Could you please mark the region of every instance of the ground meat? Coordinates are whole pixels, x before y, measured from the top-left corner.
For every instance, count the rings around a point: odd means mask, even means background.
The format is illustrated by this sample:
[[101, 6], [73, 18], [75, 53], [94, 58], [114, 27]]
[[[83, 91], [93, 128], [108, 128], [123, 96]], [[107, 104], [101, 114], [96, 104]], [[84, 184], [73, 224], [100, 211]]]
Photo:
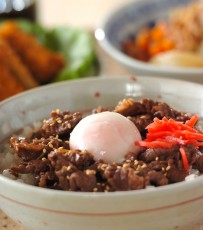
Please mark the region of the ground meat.
[[49, 161], [46, 159], [42, 160], [32, 160], [27, 163], [20, 163], [19, 165], [15, 166], [12, 167], [11, 170], [12, 171], [16, 173], [31, 174], [37, 174], [41, 172], [46, 172], [48, 169], [49, 165]]
[[79, 170], [83, 170], [89, 168], [94, 162], [92, 155], [85, 151], [81, 151], [77, 150], [79, 151], [75, 150], [77, 151], [70, 151], [69, 155], [68, 153], [68, 158], [69, 162], [76, 166]]
[[98, 107], [92, 110], [92, 114], [99, 113], [107, 111], [111, 111], [113, 109], [111, 108], [105, 108], [101, 106], [98, 106]]
[[35, 175], [35, 180], [34, 185], [45, 188], [56, 189], [60, 190], [62, 188], [58, 186], [58, 181], [55, 175], [52, 171], [47, 171], [45, 172], [40, 172], [39, 174]]
[[119, 102], [117, 106], [115, 108], [115, 112], [117, 112], [125, 116], [131, 116], [137, 114], [135, 115], [145, 114], [146, 112], [145, 106], [141, 103], [136, 101], [131, 98], [127, 99], [122, 100], [124, 101]]
[[49, 152], [54, 149], [57, 148], [63, 147], [69, 149], [69, 145], [67, 141], [63, 141], [60, 139], [54, 137], [46, 138], [47, 139], [43, 138], [38, 139], [34, 138], [35, 139], [30, 139], [19, 137], [21, 138], [16, 138], [12, 137], [10, 140], [10, 142], [12, 147], [15, 151], [18, 156], [24, 161], [28, 161], [41, 158], [46, 157]]
[[170, 183], [176, 183], [182, 181], [184, 181], [185, 177], [187, 176], [187, 172], [185, 170], [183, 166], [180, 168], [176, 167], [175, 165], [171, 165], [169, 169], [167, 171], [167, 177]]
[[[131, 152], [127, 153], [123, 162], [117, 164], [113, 162], [109, 163], [94, 159], [90, 152], [78, 150], [70, 150], [69, 143], [69, 138], [72, 130], [82, 118], [82, 114], [78, 112], [72, 113], [66, 111], [62, 112], [56, 110], [51, 113], [50, 118], [44, 120], [40, 129], [32, 134], [30, 138], [22, 137], [11, 137], [10, 142], [11, 146], [18, 159], [18, 164], [10, 168], [10, 172], [17, 177], [23, 174], [31, 174], [34, 178], [34, 185], [46, 188], [70, 191], [95, 192], [108, 192], [134, 190], [143, 189], [149, 186], [162, 186], [173, 183], [183, 181], [188, 174], [184, 167], [180, 150], [180, 146], [175, 146], [171, 148], [140, 148], [140, 151], [135, 154]], [[113, 111], [121, 114], [125, 116], [135, 124], [141, 133], [142, 137], [145, 138], [147, 134], [146, 127], [152, 122], [155, 117], [162, 119], [163, 117], [172, 118], [176, 120], [184, 122], [191, 118], [189, 115], [183, 112], [179, 112], [165, 103], [151, 100], [145, 98], [139, 101], [136, 101], [130, 97], [121, 101], [113, 108], [108, 108], [98, 107], [91, 112], [98, 113], [105, 111]], [[191, 168], [196, 169], [203, 174], [203, 148], [190, 145], [181, 146], [185, 151], [188, 162]]]
[[95, 172], [89, 171], [78, 171], [72, 174], [71, 173], [70, 180], [70, 185], [71, 191], [81, 191], [92, 192], [95, 187], [96, 189], [96, 184], [97, 180], [96, 179]]
[[136, 175], [135, 171], [131, 168], [127, 168], [123, 167], [124, 168], [117, 169], [114, 174], [112, 178], [109, 178], [109, 183], [115, 191], [121, 191], [134, 190], [143, 189], [145, 186], [145, 181], [143, 177]]
[[12, 137], [10, 140], [11, 145], [20, 158], [22, 158], [24, 162], [25, 161], [29, 161], [35, 159], [39, 156], [40, 156], [43, 151], [44, 145], [42, 144], [38, 141], [30, 143], [28, 139], [24, 138], [16, 138]]
[[167, 185], [169, 182], [167, 178], [163, 173], [155, 171], [156, 170], [151, 170], [153, 171], [149, 171], [146, 177], [146, 182], [147, 180], [148, 185], [160, 186]]
[[195, 157], [195, 164], [194, 164], [201, 174], [202, 172], [203, 174], [203, 153], [199, 151], [197, 151]]
[[152, 116], [151, 116], [147, 114], [146, 115], [142, 115], [134, 117], [128, 117], [128, 119], [132, 121], [136, 126], [140, 132], [142, 136], [146, 136], [146, 131], [147, 133], [146, 129], [147, 125], [148, 125], [153, 122], [153, 120]]
[[155, 160], [163, 161], [167, 161], [169, 159], [179, 159], [180, 155], [179, 151], [179, 147], [177, 146], [174, 147], [169, 149], [168, 149], [161, 148], [155, 149], [150, 148], [145, 150], [145, 151], [141, 153], [139, 158], [144, 161], [148, 163]]
[[171, 107], [165, 103], [158, 103], [157, 105], [153, 106], [152, 111], [152, 112], [154, 115], [154, 117], [163, 118], [164, 116], [168, 118], [175, 118], [176, 112], [175, 110], [171, 109]]
[[48, 119], [43, 121], [43, 124], [41, 128], [38, 133], [38, 135], [42, 136], [48, 138], [46, 137], [54, 136], [58, 135], [59, 137], [66, 136], [68, 137], [75, 126], [82, 118], [82, 114], [78, 112], [72, 114], [68, 112], [61, 112], [58, 110], [51, 112], [51, 117]]

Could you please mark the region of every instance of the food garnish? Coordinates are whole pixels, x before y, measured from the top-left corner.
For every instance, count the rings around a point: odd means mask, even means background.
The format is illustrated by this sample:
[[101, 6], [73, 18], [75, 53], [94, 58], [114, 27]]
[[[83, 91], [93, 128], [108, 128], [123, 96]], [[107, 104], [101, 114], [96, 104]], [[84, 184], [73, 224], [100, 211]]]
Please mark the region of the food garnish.
[[203, 134], [199, 132], [195, 129], [194, 128], [195, 125], [198, 120], [198, 116], [194, 115], [189, 120], [184, 123], [179, 121], [175, 121], [174, 119], [163, 117], [162, 119], [157, 118], [154, 118], [153, 123], [149, 124], [146, 128], [148, 131], [147, 136], [146, 134], [146, 139], [142, 141], [136, 141], [136, 145], [143, 147], [150, 148], [171, 148], [177, 145], [181, 146], [179, 150], [181, 150], [180, 151], [185, 169], [187, 171], [189, 170], [189, 166], [186, 153], [185, 152], [183, 145], [184, 146], [191, 144], [197, 147], [202, 146], [203, 146]]
[[149, 131], [148, 132], [145, 140], [137, 142], [136, 143], [136, 144], [143, 147], [154, 148], [170, 148], [174, 146], [175, 145], [185, 145], [192, 144], [196, 146], [203, 146], [203, 134], [198, 132], [197, 130], [193, 128], [195, 123], [198, 119], [198, 115], [194, 115], [189, 121], [184, 123], [179, 121], [175, 121], [174, 119], [169, 119], [165, 117], [163, 119], [155, 118], [154, 119], [153, 123], [152, 123], [145, 128]]

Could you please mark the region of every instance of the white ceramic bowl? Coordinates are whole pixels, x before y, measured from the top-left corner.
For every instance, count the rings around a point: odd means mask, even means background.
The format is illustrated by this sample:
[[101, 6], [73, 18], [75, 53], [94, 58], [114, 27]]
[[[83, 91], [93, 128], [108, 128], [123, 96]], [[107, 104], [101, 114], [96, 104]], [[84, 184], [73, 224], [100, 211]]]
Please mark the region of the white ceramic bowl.
[[[192, 181], [184, 182], [146, 190], [124, 192], [102, 193], [90, 193], [58, 191], [40, 188], [14, 181], [5, 177], [0, 174], [0, 208], [12, 218], [29, 229], [34, 230], [64, 230], [68, 229], [75, 230], [124, 230], [130, 230], [135, 229], [144, 230], [148, 229], [161, 230], [178, 229], [191, 230], [200, 225], [203, 220], [203, 178], [202, 176]], [[160, 99], [181, 110], [194, 112], [203, 117], [203, 86], [193, 83], [168, 79], [160, 79], [152, 77], [117, 77], [111, 78], [108, 76], [103, 78], [78, 80], [54, 84], [38, 88], [18, 95], [0, 103], [0, 142], [13, 132], [33, 122], [48, 116], [51, 110], [58, 108], [62, 110], [79, 111], [94, 108], [99, 105], [108, 106], [116, 105], [118, 101], [126, 97], [132, 97], [139, 98], [148, 97], [156, 100]]]
[[136, 74], [139, 75], [148, 75], [153, 76], [166, 77], [191, 81], [201, 83], [203, 83], [203, 68], [195, 68], [173, 67], [169, 67], [157, 66], [134, 59], [125, 54], [121, 50], [121, 45], [130, 35], [134, 35], [139, 29], [144, 27], [149, 24], [154, 22], [158, 19], [165, 18], [170, 11], [175, 8], [181, 5], [185, 5], [191, 2], [191, 0], [136, 0], [132, 1], [128, 1], [124, 4], [115, 9], [115, 10], [105, 17], [98, 27], [95, 32], [95, 36], [101, 46], [109, 55]]

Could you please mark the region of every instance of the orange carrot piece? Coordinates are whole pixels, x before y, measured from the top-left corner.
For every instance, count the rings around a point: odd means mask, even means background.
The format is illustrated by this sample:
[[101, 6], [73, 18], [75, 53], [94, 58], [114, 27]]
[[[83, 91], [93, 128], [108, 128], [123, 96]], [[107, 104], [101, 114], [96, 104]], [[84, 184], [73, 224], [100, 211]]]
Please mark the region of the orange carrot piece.
[[156, 140], [158, 141], [139, 141], [135, 142], [135, 145], [142, 147], [149, 148], [172, 148], [174, 145], [174, 143], [172, 143], [164, 141], [160, 141]]
[[[149, 148], [169, 148], [172, 146], [177, 145], [181, 145], [183, 146], [188, 144], [192, 144], [195, 146], [203, 146], [203, 133], [198, 132], [197, 130], [193, 128], [198, 119], [198, 115], [194, 115], [191, 119], [184, 123], [179, 121], [175, 121], [174, 119], [169, 119], [165, 117], [164, 116], [161, 120], [155, 117], [153, 123], [149, 124], [146, 128], [148, 131], [146, 138], [146, 139], [140, 142], [136, 142], [136, 145]], [[166, 143], [168, 144], [164, 144], [164, 142]]]
[[195, 127], [194, 126], [198, 120], [198, 115], [194, 115], [190, 120], [186, 121], [186, 123], [185, 124], [191, 127]]
[[189, 164], [186, 153], [184, 148], [181, 147], [179, 150], [180, 150], [181, 155], [183, 163], [183, 165], [185, 169], [186, 172], [190, 171], [189, 170], [189, 166], [190, 168]]

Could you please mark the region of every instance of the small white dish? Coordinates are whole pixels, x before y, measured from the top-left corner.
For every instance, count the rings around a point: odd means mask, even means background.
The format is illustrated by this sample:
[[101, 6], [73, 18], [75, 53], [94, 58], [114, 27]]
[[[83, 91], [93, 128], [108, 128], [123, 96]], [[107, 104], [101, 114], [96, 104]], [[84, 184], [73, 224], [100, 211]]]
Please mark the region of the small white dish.
[[203, 68], [181, 67], [172, 67], [158, 66], [148, 63], [142, 62], [138, 60], [132, 58], [125, 54], [121, 50], [121, 44], [130, 36], [135, 35], [138, 30], [152, 23], [161, 18], [166, 18], [169, 12], [174, 9], [181, 5], [185, 5], [191, 2], [190, 0], [169, 0], [138, 0], [134, 1], [128, 1], [111, 12], [104, 18], [95, 31], [95, 36], [101, 46], [109, 55], [135, 74], [140, 75], [138, 76], [145, 75], [154, 76], [164, 78], [171, 78], [185, 80], [193, 82], [203, 83]]

